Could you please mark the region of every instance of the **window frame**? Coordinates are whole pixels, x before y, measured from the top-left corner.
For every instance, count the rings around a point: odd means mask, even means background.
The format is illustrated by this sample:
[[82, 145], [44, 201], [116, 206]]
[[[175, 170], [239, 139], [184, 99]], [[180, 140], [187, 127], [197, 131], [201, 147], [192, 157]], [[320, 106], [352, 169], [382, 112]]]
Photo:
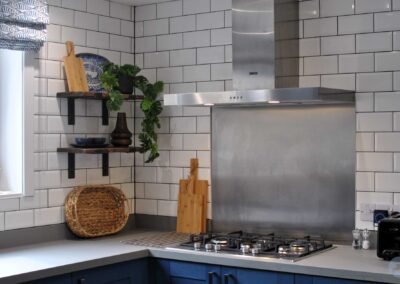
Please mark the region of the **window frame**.
[[35, 160], [34, 151], [34, 116], [35, 112], [34, 109], [35, 101], [34, 97], [35, 83], [35, 70], [37, 70], [37, 60], [36, 60], [33, 52], [24, 52], [22, 55], [23, 68], [22, 73], [22, 111], [23, 115], [22, 122], [22, 138], [23, 136], [22, 148], [23, 166], [21, 170], [22, 179], [22, 188], [17, 191], [0, 191], [0, 199], [27, 196], [34, 196], [35, 173], [34, 164], [35, 166], [34, 158]]
[[35, 113], [34, 106], [35, 106], [34, 91], [39, 86], [35, 86], [35, 70], [38, 70], [37, 65], [37, 61], [34, 56], [35, 53], [31, 52], [25, 52], [23, 60], [24, 64], [23, 77], [23, 111], [24, 115], [23, 122], [23, 152], [23, 165], [22, 174], [24, 178], [23, 183], [22, 194], [25, 196], [34, 196], [35, 172], [34, 137], [35, 121], [34, 117]]

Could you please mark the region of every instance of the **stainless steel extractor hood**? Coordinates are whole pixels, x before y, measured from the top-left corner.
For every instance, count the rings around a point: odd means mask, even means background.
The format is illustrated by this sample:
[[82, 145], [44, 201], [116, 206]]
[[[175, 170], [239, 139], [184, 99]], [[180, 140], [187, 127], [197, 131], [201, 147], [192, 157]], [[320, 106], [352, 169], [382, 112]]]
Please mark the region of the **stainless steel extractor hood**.
[[354, 91], [324, 88], [299, 88], [299, 23], [298, 0], [232, 0], [232, 31], [233, 91], [223, 92], [172, 94], [164, 95], [164, 105], [246, 105], [276, 103], [301, 104], [354, 103]]
[[221, 105], [236, 105], [240, 106], [244, 105], [265, 104], [322, 104], [336, 104], [349, 103], [354, 104], [354, 91], [339, 90], [326, 88], [282, 88], [280, 89], [272, 89], [224, 92], [195, 93], [181, 94], [170, 94], [164, 96], [164, 105], [178, 105], [191, 106], [202, 105], [206, 106]]

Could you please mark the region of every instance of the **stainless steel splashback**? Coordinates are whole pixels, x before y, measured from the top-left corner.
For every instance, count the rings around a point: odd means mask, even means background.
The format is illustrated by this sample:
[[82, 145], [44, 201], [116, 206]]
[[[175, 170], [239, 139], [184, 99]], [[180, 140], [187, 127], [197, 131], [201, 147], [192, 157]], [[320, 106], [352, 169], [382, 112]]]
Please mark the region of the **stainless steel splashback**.
[[238, 107], [213, 107], [212, 114], [212, 198], [213, 231], [224, 231], [245, 230], [259, 232], [275, 231], [300, 235], [308, 234], [319, 235], [332, 240], [347, 239], [350, 231], [354, 228], [355, 212], [355, 114], [354, 105], [323, 105], [317, 106]]
[[298, 39], [299, 37], [298, 4], [297, 0], [232, 0], [232, 7], [233, 78], [233, 86], [235, 90], [253, 90], [298, 87], [299, 55]]

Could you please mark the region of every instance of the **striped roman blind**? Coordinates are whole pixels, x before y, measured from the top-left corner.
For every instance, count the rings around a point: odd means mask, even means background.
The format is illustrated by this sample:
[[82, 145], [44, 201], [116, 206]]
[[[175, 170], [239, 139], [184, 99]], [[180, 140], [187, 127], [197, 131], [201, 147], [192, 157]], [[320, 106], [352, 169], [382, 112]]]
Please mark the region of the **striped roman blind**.
[[0, 48], [4, 49], [21, 50], [38, 50], [47, 39], [47, 35], [46, 26], [49, 21], [47, 2], [47, 0], [0, 0]]

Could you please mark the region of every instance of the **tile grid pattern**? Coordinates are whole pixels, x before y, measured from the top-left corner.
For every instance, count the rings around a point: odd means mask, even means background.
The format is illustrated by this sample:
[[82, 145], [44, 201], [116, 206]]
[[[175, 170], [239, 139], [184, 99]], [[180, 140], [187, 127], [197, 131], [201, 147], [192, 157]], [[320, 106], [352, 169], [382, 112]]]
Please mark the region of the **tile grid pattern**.
[[[101, 121], [101, 105], [99, 101], [76, 100], [76, 123], [73, 127], [67, 124], [67, 103], [65, 99], [59, 99], [55, 97], [57, 92], [65, 91], [65, 77], [62, 64], [62, 60], [66, 53], [65, 41], [72, 40], [76, 47], [76, 53], [87, 52], [98, 54], [106, 57], [116, 63], [134, 63], [133, 47], [134, 26], [133, 11], [132, 7], [102, 0], [49, 0], [50, 25], [48, 27], [48, 41], [37, 55], [37, 62], [39, 67], [35, 75], [35, 133], [34, 137], [35, 153], [35, 197], [28, 197], [5, 199], [0, 199], [0, 230], [6, 230], [60, 223], [64, 222], [63, 206], [65, 197], [75, 185], [110, 183], [122, 188], [130, 200], [134, 200], [134, 187], [133, 178], [134, 154], [117, 154], [110, 155], [110, 177], [102, 177], [101, 162], [101, 155], [76, 155], [76, 179], [67, 179], [67, 155], [56, 153], [57, 147], [64, 147], [73, 142], [75, 137], [88, 135], [93, 136], [108, 137], [115, 124], [115, 114], [111, 115], [109, 126], [102, 126]], [[123, 111], [127, 112], [130, 128], [134, 128], [134, 103], [125, 103]]]
[[[166, 92], [218, 91], [231, 89], [231, 5], [229, 0], [180, 0], [136, 7], [136, 53], [133, 59], [133, 12], [125, 6], [104, 1], [86, 0], [49, 0], [51, 23], [49, 27], [49, 41], [39, 54], [40, 69], [37, 76], [35, 131], [37, 189], [34, 198], [13, 198], [0, 200], [0, 230], [44, 225], [63, 222], [62, 205], [64, 198], [74, 184], [99, 182], [120, 184], [133, 199], [133, 157], [116, 154], [110, 160], [112, 167], [110, 178], [102, 179], [99, 156], [77, 156], [77, 178], [74, 182], [66, 179], [66, 158], [54, 152], [57, 147], [71, 141], [76, 135], [90, 133], [104, 135], [112, 130], [101, 126], [98, 102], [77, 102], [77, 124], [73, 127], [66, 125], [66, 102], [55, 98], [55, 92], [64, 90], [65, 85], [61, 62], [65, 40], [71, 39], [77, 44], [77, 52], [93, 52], [107, 57], [117, 63], [136, 63], [142, 67], [146, 76], [167, 82]], [[301, 86], [323, 86], [357, 90], [357, 169], [356, 176], [357, 206], [357, 227], [372, 228], [372, 223], [363, 221], [361, 211], [364, 204], [376, 204], [387, 208], [400, 206], [400, 191], [397, 183], [400, 178], [400, 144], [399, 140], [400, 104], [399, 94], [400, 88], [400, 0], [311, 0], [300, 3]], [[154, 165], [144, 165], [144, 156], [137, 154], [135, 158], [136, 200], [136, 213], [171, 216], [175, 215], [179, 179], [187, 175], [189, 157], [200, 157], [200, 177], [210, 179], [210, 109], [171, 107], [164, 110], [160, 135], [161, 158]], [[137, 130], [143, 115], [125, 105], [132, 126], [134, 114]]]
[[372, 211], [375, 207], [381, 209], [399, 209], [400, 201], [400, 163], [400, 137], [399, 133], [400, 89], [399, 83], [400, 75], [400, 1], [396, 0], [341, 0], [337, 1], [323, 0], [314, 0], [300, 3], [301, 29], [301, 82], [301, 86], [319, 86], [357, 90], [357, 132], [356, 136], [357, 142], [356, 196], [357, 202], [356, 227], [373, 229], [372, 218]]
[[[136, 64], [143, 68], [144, 73], [153, 80], [163, 80], [166, 84], [166, 92], [175, 93], [203, 91], [222, 91], [231, 89], [232, 68], [231, 5], [229, 0], [179, 0], [140, 6], [135, 8], [135, 41], [136, 45], [135, 54]], [[148, 165], [143, 163], [143, 155], [136, 155], [135, 177], [136, 187], [136, 213], [156, 215], [176, 216], [179, 184], [179, 179], [186, 177], [189, 171], [190, 158], [195, 157], [199, 158], [199, 178], [210, 180], [210, 108], [204, 107], [199, 108], [185, 107], [166, 107], [162, 116], [162, 127], [159, 132], [161, 156], [156, 163]], [[141, 113], [137, 110], [135, 119], [136, 129], [140, 129]], [[209, 217], [211, 217], [211, 207], [209, 202]]]
[[[357, 207], [356, 219], [357, 227], [374, 229], [371, 221], [360, 221], [372, 218], [370, 212], [361, 214], [361, 209], [366, 212], [372, 208], [361, 208], [369, 204], [376, 204], [380, 208], [397, 208], [400, 204], [400, 188], [398, 184], [400, 177], [400, 137], [398, 133], [400, 125], [400, 27], [400, 0], [341, 0], [337, 1], [325, 0], [300, 1], [300, 60], [301, 86], [319, 86], [357, 90], [357, 158], [356, 181]], [[144, 67], [147, 74], [152, 78], [166, 81], [169, 85], [167, 89], [170, 93], [212, 90], [231, 90], [230, 77], [224, 76], [225, 86], [214, 77], [212, 71], [218, 52], [210, 47], [218, 46], [213, 40], [212, 34], [222, 29], [222, 20], [215, 15], [213, 8], [221, 4], [225, 12], [225, 30], [231, 26], [230, 1], [206, 0], [202, 1], [183, 0], [136, 7], [136, 63]], [[161, 139], [161, 146], [165, 151], [163, 164], [150, 169], [139, 164], [136, 168], [137, 196], [136, 205], [137, 213], [165, 215], [175, 215], [176, 210], [177, 180], [186, 174], [172, 162], [180, 159], [180, 167], [184, 166], [191, 154], [186, 152], [183, 135], [194, 135], [195, 123], [199, 117], [185, 117], [185, 108], [176, 107], [167, 110], [168, 116], [164, 117]], [[225, 46], [225, 64], [221, 55], [219, 65], [224, 64], [226, 69], [231, 68], [231, 46], [228, 34]], [[203, 31], [202, 18], [206, 18], [212, 35], [207, 29]], [[203, 89], [204, 85], [216, 87]], [[204, 45], [210, 52], [203, 52]], [[205, 112], [204, 119], [210, 118]], [[231, 76], [230, 69], [225, 74]], [[169, 184], [170, 195], [167, 194]]]

